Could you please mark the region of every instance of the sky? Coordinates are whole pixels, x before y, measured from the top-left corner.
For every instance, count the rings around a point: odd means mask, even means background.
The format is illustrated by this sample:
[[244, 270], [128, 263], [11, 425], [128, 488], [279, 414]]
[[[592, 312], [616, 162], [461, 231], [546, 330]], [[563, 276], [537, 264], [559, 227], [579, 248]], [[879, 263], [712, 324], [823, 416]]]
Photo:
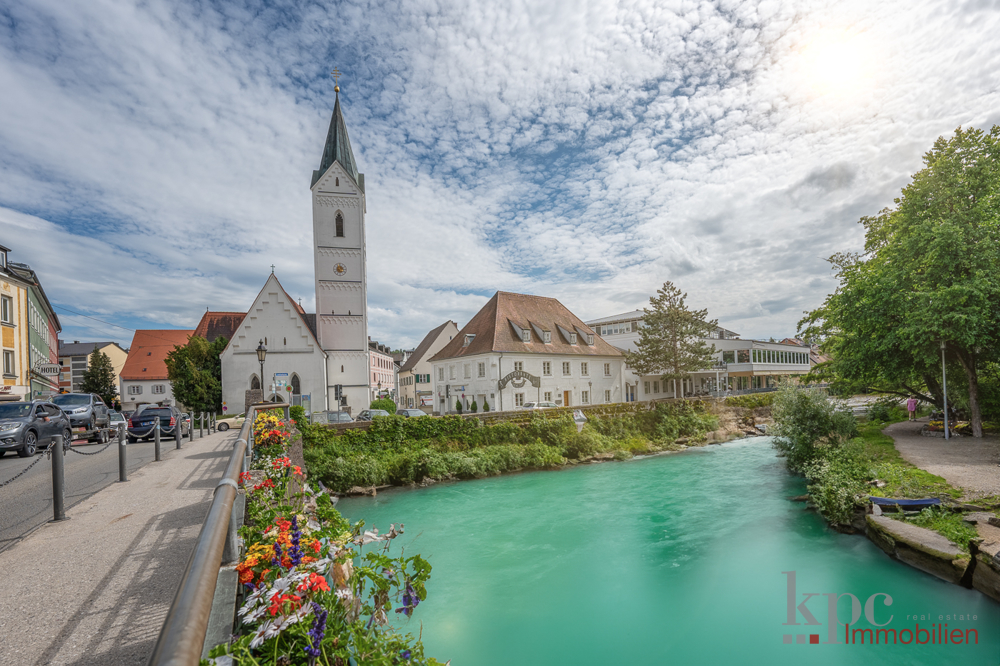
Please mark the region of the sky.
[[1000, 1], [798, 1], [480, 2], [413, 0], [403, 2], [0, 0], [0, 243], [37, 271], [62, 323], [64, 340], [115, 340], [128, 347], [134, 328], [193, 328], [205, 310], [246, 311], [272, 268], [288, 292], [314, 311], [310, 178], [319, 163], [334, 101], [332, 68], [340, 69], [341, 102], [359, 169], [366, 176], [369, 333], [392, 348], [415, 346], [430, 329], [449, 319], [463, 326], [497, 290], [553, 296], [585, 320], [641, 308], [666, 280], [688, 292], [688, 303], [746, 338], [790, 337], [804, 312], [817, 307], [836, 286], [827, 256], [863, 248], [861, 217], [891, 205], [935, 139], [963, 126], [1000, 125]]

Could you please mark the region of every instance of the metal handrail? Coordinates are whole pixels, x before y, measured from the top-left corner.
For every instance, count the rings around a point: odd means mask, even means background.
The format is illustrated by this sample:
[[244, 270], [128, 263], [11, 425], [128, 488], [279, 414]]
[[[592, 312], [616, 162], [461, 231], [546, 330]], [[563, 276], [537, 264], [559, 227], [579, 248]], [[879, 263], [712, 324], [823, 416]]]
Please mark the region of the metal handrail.
[[197, 541], [195, 548], [149, 661], [150, 666], [196, 666], [200, 662], [220, 568], [229, 533], [233, 506], [236, 499], [240, 473], [244, 468], [245, 457], [252, 457], [252, 426], [257, 410], [284, 409], [287, 416], [290, 405], [286, 403], [264, 403], [250, 406], [224, 475], [215, 488], [213, 500]]

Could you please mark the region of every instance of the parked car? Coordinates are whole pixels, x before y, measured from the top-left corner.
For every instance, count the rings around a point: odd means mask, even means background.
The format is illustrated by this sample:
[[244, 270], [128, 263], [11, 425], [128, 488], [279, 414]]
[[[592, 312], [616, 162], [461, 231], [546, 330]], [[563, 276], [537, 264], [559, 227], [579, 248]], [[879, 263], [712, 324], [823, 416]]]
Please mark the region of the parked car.
[[71, 427], [84, 427], [89, 431], [93, 431], [99, 428], [106, 428], [109, 424], [109, 408], [97, 394], [89, 393], [67, 393], [53, 397], [52, 402], [60, 408], [69, 418]]
[[72, 441], [72, 433], [69, 419], [58, 406], [44, 401], [14, 402], [0, 403], [0, 457], [8, 451], [16, 451], [20, 457], [30, 457], [36, 453], [40, 445], [48, 446], [54, 436], [61, 434], [68, 441]]
[[326, 413], [326, 417], [327, 423], [347, 423], [355, 421], [348, 412], [344, 411], [330, 411]]
[[392, 416], [388, 411], [379, 409], [366, 409], [361, 411], [355, 419], [356, 422], [368, 422], [372, 421], [374, 417], [381, 416]]
[[532, 409], [550, 409], [559, 407], [555, 403], [551, 402], [525, 402], [521, 409], [531, 410]]
[[109, 411], [109, 427], [117, 431], [120, 425], [125, 424], [127, 428], [128, 419], [122, 414], [116, 411]]
[[133, 415], [129, 421], [128, 432], [128, 443], [135, 443], [141, 439], [149, 440], [154, 438], [154, 426], [156, 417], [160, 417], [160, 430], [161, 438], [165, 439], [174, 438], [175, 428], [180, 427], [181, 437], [186, 436], [189, 432], [189, 422], [184, 419], [179, 411], [174, 406], [149, 407]]
[[407, 418], [416, 417], [420, 417], [427, 416], [427, 414], [421, 410], [417, 409], [401, 409], [396, 412], [397, 416], [402, 416]]

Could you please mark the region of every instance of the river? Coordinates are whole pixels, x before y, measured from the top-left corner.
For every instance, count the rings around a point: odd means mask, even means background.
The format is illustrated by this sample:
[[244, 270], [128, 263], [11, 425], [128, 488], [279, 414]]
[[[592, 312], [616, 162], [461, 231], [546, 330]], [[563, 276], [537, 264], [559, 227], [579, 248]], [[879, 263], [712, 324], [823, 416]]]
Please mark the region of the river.
[[[979, 593], [951, 585], [890, 559], [866, 538], [830, 531], [819, 516], [787, 498], [804, 493], [803, 481], [788, 474], [766, 438], [753, 438], [669, 455], [435, 485], [425, 489], [392, 489], [372, 498], [344, 498], [337, 507], [353, 522], [361, 519], [385, 532], [390, 522], [406, 524], [394, 548], [421, 554], [434, 566], [426, 600], [400, 628], [423, 637], [426, 654], [457, 666], [661, 664], [958, 664], [1000, 664], [1000, 606]], [[876, 630], [863, 610], [870, 596], [883, 593], [871, 602], [871, 620], [897, 634], [896, 642], [861, 645], [864, 631], [854, 635], [854, 643], [844, 644], [844, 624], [833, 627], [838, 644], [829, 643], [828, 596], [851, 592], [858, 600], [860, 617], [850, 628]], [[978, 644], [937, 644], [937, 624], [967, 636]], [[839, 598], [839, 621], [851, 621], [853, 600], [846, 595]], [[795, 603], [789, 608], [789, 573], [795, 572]], [[816, 625], [794, 606], [801, 603]], [[790, 609], [796, 625], [787, 625]]]

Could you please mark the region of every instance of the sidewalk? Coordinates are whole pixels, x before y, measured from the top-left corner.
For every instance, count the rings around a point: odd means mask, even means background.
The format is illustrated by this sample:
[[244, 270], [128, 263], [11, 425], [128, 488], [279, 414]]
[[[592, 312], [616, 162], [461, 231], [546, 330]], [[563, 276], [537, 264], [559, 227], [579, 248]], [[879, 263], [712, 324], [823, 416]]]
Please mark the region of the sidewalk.
[[946, 440], [936, 437], [925, 437], [918, 434], [921, 428], [929, 419], [924, 418], [913, 422], [904, 421], [888, 426], [883, 432], [893, 438], [896, 448], [904, 459], [923, 470], [942, 477], [952, 485], [965, 491], [965, 500], [972, 500], [984, 496], [1000, 494], [1000, 440], [995, 436], [989, 436], [979, 439], [965, 436]]
[[67, 511], [68, 521], [46, 524], [0, 556], [0, 665], [38, 666], [50, 664], [115, 665], [146, 664], [186, 568], [218, 482], [228, 462], [238, 431], [230, 430], [185, 443], [179, 452], [172, 441], [164, 442], [162, 462], [152, 462], [130, 474], [128, 483], [115, 483]]

